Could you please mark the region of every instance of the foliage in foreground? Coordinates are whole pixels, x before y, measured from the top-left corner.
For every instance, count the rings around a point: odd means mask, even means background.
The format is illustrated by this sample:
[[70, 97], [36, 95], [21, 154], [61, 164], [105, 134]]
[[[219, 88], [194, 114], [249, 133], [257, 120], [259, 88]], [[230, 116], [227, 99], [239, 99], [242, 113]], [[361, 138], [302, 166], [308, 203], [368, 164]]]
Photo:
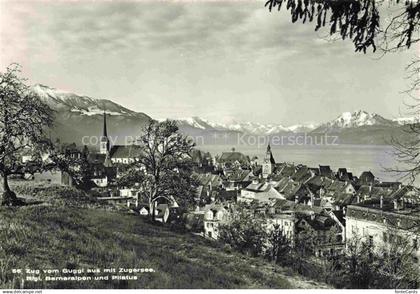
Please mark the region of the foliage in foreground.
[[307, 232], [304, 234], [300, 233], [294, 240], [293, 244], [287, 239], [279, 226], [275, 225], [268, 229], [263, 220], [242, 209], [230, 222], [220, 227], [220, 234], [221, 242], [228, 244], [234, 249], [243, 253], [264, 257], [277, 264], [288, 267], [297, 273], [319, 281], [327, 283], [337, 288], [364, 289], [372, 288], [383, 289], [417, 289], [420, 285], [420, 268], [413, 258], [414, 251], [409, 240], [400, 239], [376, 248], [363, 238], [359, 237], [354, 238], [347, 243], [347, 249], [345, 254], [340, 254], [319, 259], [314, 258], [314, 253], [319, 243], [316, 236]]

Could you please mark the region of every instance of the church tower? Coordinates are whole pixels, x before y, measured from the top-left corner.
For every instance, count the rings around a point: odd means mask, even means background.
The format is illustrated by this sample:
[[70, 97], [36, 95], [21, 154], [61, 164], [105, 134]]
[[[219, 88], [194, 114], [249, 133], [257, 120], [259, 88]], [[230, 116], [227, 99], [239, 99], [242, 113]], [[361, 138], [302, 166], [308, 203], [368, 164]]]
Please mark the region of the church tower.
[[268, 178], [272, 173], [274, 168], [275, 162], [273, 155], [272, 156], [271, 148], [270, 144], [268, 144], [266, 152], [262, 166], [262, 174], [263, 178]]
[[110, 143], [109, 139], [107, 135], [107, 127], [106, 118], [106, 114], [104, 111], [103, 129], [103, 134], [100, 141], [100, 149], [99, 153], [102, 154], [108, 154], [108, 153], [110, 149]]

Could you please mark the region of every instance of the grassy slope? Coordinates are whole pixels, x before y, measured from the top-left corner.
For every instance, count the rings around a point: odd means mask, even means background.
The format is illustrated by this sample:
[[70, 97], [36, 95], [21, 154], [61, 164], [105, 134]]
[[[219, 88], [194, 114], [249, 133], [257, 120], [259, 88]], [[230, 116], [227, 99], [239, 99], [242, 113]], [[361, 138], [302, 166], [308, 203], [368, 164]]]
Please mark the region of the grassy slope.
[[249, 258], [240, 254], [226, 251], [211, 242], [189, 234], [174, 233], [163, 227], [146, 222], [137, 215], [89, 208], [79, 208], [45, 204], [16, 208], [0, 208], [0, 288], [17, 288], [21, 286], [19, 277], [11, 273], [13, 268], [53, 269], [72, 268], [108, 268], [112, 267], [139, 268], [153, 268], [156, 272], [139, 274], [139, 280], [135, 281], [53, 282], [25, 282], [25, 288], [271, 288], [317, 288], [324, 285], [307, 281], [299, 277], [287, 276], [282, 268], [267, 263], [260, 259]]

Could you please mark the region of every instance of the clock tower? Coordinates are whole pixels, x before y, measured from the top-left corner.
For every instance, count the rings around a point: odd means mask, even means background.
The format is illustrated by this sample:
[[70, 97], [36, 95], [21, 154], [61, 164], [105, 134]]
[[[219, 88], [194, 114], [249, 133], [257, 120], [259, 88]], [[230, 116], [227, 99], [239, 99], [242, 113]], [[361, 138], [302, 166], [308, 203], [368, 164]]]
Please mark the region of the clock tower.
[[275, 162], [273, 155], [272, 156], [271, 148], [270, 144], [268, 144], [266, 152], [262, 166], [262, 174], [263, 178], [268, 178], [272, 173], [274, 168]]
[[110, 143], [109, 139], [107, 135], [107, 127], [106, 118], [106, 114], [104, 111], [103, 129], [103, 134], [100, 140], [100, 148], [99, 153], [102, 154], [108, 154], [108, 153], [110, 149]]

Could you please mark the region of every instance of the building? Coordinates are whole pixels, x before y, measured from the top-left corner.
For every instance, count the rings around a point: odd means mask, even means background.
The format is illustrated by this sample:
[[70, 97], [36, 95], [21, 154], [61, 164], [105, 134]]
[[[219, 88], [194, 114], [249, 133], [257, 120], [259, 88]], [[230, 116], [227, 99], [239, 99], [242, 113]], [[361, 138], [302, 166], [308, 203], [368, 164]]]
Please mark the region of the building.
[[274, 167], [275, 165], [275, 161], [273, 156], [271, 150], [270, 144], [268, 144], [266, 152], [265, 157], [262, 164], [262, 175], [265, 179], [269, 177], [273, 172]]
[[103, 133], [100, 140], [100, 146], [99, 153], [102, 154], [108, 154], [110, 150], [110, 141], [108, 137], [107, 130], [106, 116], [106, 112], [104, 112], [103, 121]]
[[364, 202], [356, 205], [351, 205], [347, 207], [346, 218], [346, 237], [348, 243], [354, 238], [363, 238], [375, 248], [379, 248], [392, 242], [398, 241], [407, 242], [412, 245], [415, 257], [418, 261], [420, 257], [420, 212], [419, 208], [420, 200], [418, 194], [414, 197], [402, 197], [398, 199], [389, 200], [382, 198]]
[[293, 247], [300, 234], [307, 233], [313, 237], [317, 247], [313, 253], [316, 256], [320, 256], [334, 255], [343, 251], [345, 242], [345, 226], [343, 212], [328, 212], [320, 207], [311, 206], [300, 204], [287, 200], [276, 200], [268, 209], [266, 214], [267, 226], [269, 230], [274, 228], [275, 225], [279, 226], [283, 234], [291, 243]]
[[140, 158], [141, 153], [141, 149], [140, 146], [136, 145], [113, 145], [110, 150], [109, 153], [109, 157], [112, 163], [115, 164], [130, 164], [136, 161]]
[[263, 202], [269, 202], [276, 199], [284, 199], [286, 198], [274, 188], [273, 185], [265, 181], [259, 183], [258, 179], [254, 179], [252, 183], [247, 186], [246, 188], [242, 189], [240, 195], [238, 195], [238, 202], [243, 202], [250, 203], [254, 201]]
[[99, 153], [89, 153], [88, 160], [93, 170], [92, 180], [97, 187], [101, 188], [105, 188], [118, 177], [123, 169], [120, 165], [127, 165], [138, 160], [141, 154], [141, 147], [137, 145], [111, 145], [108, 135], [106, 114], [104, 111], [103, 122], [103, 132], [100, 140]]
[[299, 219], [296, 223], [296, 233], [299, 237], [300, 234], [306, 234], [311, 237], [314, 245], [314, 250], [313, 254], [318, 257], [331, 256], [342, 253], [344, 249], [343, 228], [342, 224], [335, 219], [324, 213], [318, 214], [312, 213], [308, 216], [305, 216]]
[[250, 158], [239, 152], [235, 151], [234, 147], [231, 152], [223, 152], [221, 156], [220, 157], [216, 159], [216, 167], [219, 169], [223, 170], [235, 168], [243, 168], [248, 169], [250, 166]]
[[330, 166], [326, 165], [327, 166], [319, 165], [319, 173], [321, 176], [328, 177], [333, 177], [334, 175], [333, 171], [331, 170]]
[[204, 214], [204, 235], [209, 238], [214, 239], [218, 239], [219, 235], [219, 228], [220, 224], [228, 223], [229, 217], [229, 208], [224, 206], [221, 204], [211, 204], [207, 205], [203, 208]]
[[370, 185], [374, 183], [375, 181], [375, 177], [371, 171], [363, 171], [359, 178], [359, 183], [362, 185]]
[[240, 190], [244, 188], [249, 185], [252, 181], [253, 176], [253, 172], [250, 170], [245, 170], [239, 169], [233, 171], [226, 176], [226, 180], [223, 183], [223, 188], [227, 191]]
[[57, 169], [55, 170], [43, 171], [34, 173], [33, 176], [34, 181], [40, 183], [45, 183], [61, 185], [73, 186], [73, 180], [71, 176], [67, 173], [61, 171]]

